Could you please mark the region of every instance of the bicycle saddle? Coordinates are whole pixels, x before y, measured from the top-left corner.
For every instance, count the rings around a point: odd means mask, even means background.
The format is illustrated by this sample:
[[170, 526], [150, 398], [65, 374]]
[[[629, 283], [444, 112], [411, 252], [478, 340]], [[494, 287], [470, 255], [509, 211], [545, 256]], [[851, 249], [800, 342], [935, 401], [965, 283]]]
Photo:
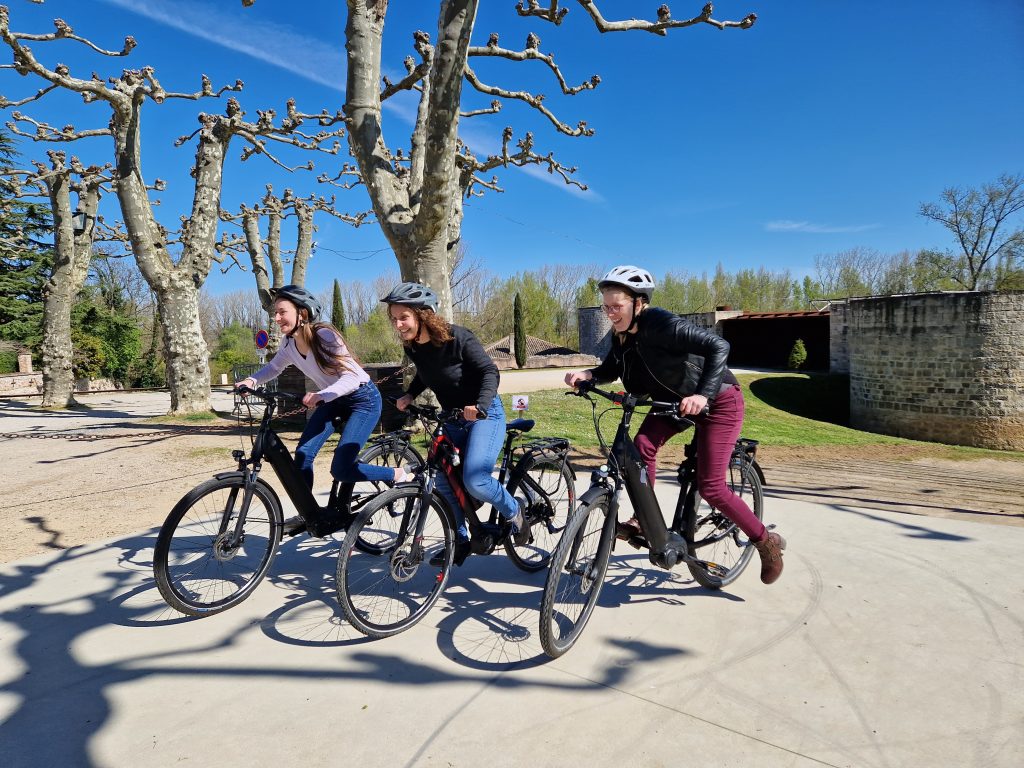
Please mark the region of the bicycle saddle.
[[535, 425], [535, 420], [529, 419], [517, 418], [506, 424], [506, 432], [517, 431], [524, 433], [529, 432]]

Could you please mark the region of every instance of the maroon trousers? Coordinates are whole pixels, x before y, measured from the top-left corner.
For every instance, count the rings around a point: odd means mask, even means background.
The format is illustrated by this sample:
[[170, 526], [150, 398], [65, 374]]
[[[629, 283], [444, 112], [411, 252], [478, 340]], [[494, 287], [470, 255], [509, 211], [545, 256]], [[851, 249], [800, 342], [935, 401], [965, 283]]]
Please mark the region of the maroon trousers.
[[[740, 387], [734, 385], [711, 402], [708, 415], [692, 417], [695, 423], [698, 455], [697, 473], [698, 489], [702, 498], [732, 521], [753, 541], [761, 541], [768, 531], [740, 497], [732, 492], [726, 481], [730, 458], [742, 427], [744, 411], [744, 403]], [[685, 429], [668, 418], [648, 415], [633, 440], [647, 466], [648, 477], [653, 487], [655, 481], [657, 453], [669, 439]]]

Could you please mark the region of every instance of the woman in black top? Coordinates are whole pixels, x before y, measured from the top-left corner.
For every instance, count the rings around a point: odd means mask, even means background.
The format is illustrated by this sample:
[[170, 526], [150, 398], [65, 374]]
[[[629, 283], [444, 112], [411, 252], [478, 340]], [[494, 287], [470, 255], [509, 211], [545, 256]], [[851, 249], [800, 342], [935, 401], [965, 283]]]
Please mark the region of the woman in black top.
[[[388, 305], [389, 318], [417, 371], [407, 391], [395, 404], [402, 411], [427, 388], [432, 389], [443, 409], [462, 409], [462, 418], [446, 432], [460, 450], [463, 481], [468, 493], [482, 502], [493, 505], [510, 524], [517, 544], [529, 543], [530, 532], [524, 521], [521, 502], [513, 498], [492, 474], [505, 434], [505, 412], [497, 392], [499, 377], [497, 368], [473, 333], [464, 327], [450, 324], [436, 314], [437, 297], [429, 288], [418, 283], [406, 282], [400, 284], [380, 300]], [[438, 476], [437, 488], [452, 507], [458, 527], [453, 560], [459, 565], [469, 553], [469, 534], [462, 510], [444, 476]]]
[[[630, 264], [612, 268], [599, 283], [604, 310], [609, 316], [614, 331], [610, 352], [596, 369], [566, 373], [565, 381], [570, 387], [585, 379], [601, 383], [621, 379], [628, 393], [662, 401], [679, 401], [679, 413], [695, 421], [698, 450], [697, 486], [702, 498], [735, 523], [750, 539], [762, 558], [761, 580], [768, 585], [778, 579], [783, 569], [782, 551], [787, 543], [778, 533], [769, 532], [741, 498], [732, 492], [726, 481], [729, 460], [743, 424], [744, 402], [738, 382], [726, 365], [730, 344], [717, 335], [696, 326], [673, 313], [649, 304], [655, 283], [649, 272]], [[654, 485], [657, 453], [667, 440], [684, 429], [666, 417], [647, 415], [633, 440], [646, 464], [649, 482]], [[640, 527], [634, 519], [619, 528]]]

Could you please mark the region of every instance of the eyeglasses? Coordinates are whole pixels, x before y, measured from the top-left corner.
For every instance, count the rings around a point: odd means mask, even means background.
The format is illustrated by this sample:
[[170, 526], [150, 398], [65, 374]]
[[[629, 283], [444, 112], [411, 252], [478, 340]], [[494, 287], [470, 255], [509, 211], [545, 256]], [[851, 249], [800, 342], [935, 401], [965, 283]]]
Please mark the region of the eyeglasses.
[[626, 307], [630, 306], [630, 303], [622, 303], [618, 304], [611, 304], [613, 305], [603, 304], [601, 306], [602, 310], [607, 314], [617, 314], [622, 312]]

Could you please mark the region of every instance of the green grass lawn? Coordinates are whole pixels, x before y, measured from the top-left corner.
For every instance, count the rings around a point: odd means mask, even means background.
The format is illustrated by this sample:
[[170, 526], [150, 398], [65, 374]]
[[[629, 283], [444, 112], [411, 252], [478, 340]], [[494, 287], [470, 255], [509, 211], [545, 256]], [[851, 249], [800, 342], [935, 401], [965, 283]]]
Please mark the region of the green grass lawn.
[[[931, 446], [944, 457], [968, 459], [989, 457], [1024, 461], [1023, 452], [999, 451], [927, 443], [856, 430], [843, 425], [848, 418], [848, 385], [845, 377], [799, 373], [756, 373], [739, 375], [746, 406], [743, 435], [773, 446], [833, 446], [906, 445]], [[590, 403], [583, 398], [567, 396], [564, 389], [530, 393], [530, 411], [525, 415], [538, 421], [534, 432], [541, 435], [567, 436], [574, 446], [583, 449], [596, 448], [598, 444], [593, 427]], [[611, 439], [617, 426], [620, 410], [614, 406], [600, 421], [607, 441]], [[608, 410], [610, 403], [599, 398], [598, 411]], [[507, 411], [512, 419], [511, 403], [508, 396], [502, 396]], [[642, 419], [636, 418], [633, 424], [638, 427]]]

